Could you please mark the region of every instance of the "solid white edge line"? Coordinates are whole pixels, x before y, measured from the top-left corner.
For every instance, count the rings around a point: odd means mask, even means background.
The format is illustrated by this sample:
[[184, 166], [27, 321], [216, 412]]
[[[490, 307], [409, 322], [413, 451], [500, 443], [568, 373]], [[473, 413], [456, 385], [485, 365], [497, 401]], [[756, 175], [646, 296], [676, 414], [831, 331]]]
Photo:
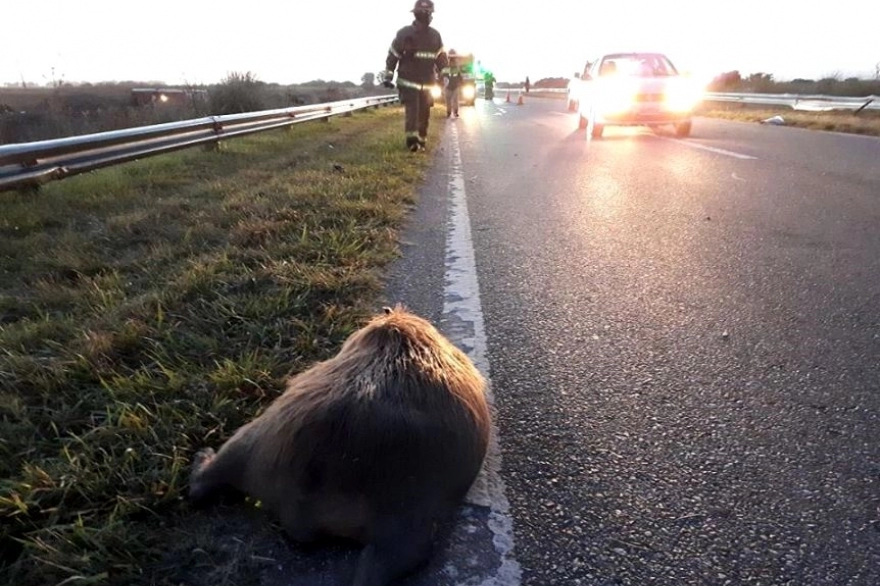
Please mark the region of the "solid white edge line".
[[652, 135], [659, 138], [694, 148], [745, 160], [754, 160], [758, 157], [743, 154], [718, 148], [708, 146], [700, 144], [688, 140]]
[[509, 514], [509, 503], [506, 497], [504, 484], [500, 474], [501, 458], [498, 429], [496, 423], [497, 415], [491, 383], [483, 316], [468, 209], [457, 128], [452, 125], [449, 152], [449, 175], [450, 213], [446, 244], [446, 266], [442, 323], [450, 340], [466, 352], [487, 380], [487, 398], [492, 416], [489, 446], [482, 470], [466, 498], [467, 502], [489, 507], [488, 526], [493, 535], [493, 545], [500, 558], [500, 565], [495, 575], [483, 581], [480, 586], [520, 586], [522, 569], [514, 557], [513, 521]]

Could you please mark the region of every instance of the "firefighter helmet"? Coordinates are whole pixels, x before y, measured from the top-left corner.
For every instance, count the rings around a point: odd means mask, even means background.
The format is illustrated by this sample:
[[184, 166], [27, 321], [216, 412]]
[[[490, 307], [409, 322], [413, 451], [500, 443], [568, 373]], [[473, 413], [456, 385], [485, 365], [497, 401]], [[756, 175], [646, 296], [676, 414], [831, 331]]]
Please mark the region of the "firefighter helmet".
[[432, 0], [416, 0], [412, 13], [417, 13], [421, 12], [431, 14], [434, 12], [434, 4]]

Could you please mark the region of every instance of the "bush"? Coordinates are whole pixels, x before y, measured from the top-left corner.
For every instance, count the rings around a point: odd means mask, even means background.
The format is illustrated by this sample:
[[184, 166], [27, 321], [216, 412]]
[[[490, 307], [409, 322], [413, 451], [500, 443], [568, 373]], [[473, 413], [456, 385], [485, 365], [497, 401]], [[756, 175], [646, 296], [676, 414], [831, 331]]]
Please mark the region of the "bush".
[[237, 72], [230, 72], [220, 83], [209, 90], [210, 110], [213, 115], [233, 114], [258, 111], [264, 109], [264, 83], [258, 80], [251, 71], [243, 73]]

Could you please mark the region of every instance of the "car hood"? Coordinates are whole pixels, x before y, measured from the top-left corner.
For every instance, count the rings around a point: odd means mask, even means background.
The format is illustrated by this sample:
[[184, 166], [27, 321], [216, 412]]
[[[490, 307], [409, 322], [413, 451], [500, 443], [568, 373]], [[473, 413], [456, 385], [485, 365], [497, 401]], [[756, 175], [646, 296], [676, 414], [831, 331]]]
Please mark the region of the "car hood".
[[633, 91], [641, 93], [662, 93], [666, 91], [670, 88], [682, 84], [681, 78], [676, 76], [670, 76], [668, 77], [654, 77], [650, 78], [634, 77], [604, 78], [600, 78], [598, 81], [599, 88], [603, 86], [607, 87], [624, 86]]

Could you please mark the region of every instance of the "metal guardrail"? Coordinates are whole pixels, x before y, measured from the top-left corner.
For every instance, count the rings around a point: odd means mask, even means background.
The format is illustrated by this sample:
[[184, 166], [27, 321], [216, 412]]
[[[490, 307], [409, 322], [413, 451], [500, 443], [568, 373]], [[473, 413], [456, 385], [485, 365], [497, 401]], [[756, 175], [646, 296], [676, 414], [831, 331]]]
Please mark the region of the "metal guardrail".
[[[212, 117], [51, 140], [5, 145], [0, 145], [0, 191], [38, 185], [120, 163], [201, 145], [214, 144], [226, 139], [284, 127], [303, 122], [318, 120], [363, 109], [396, 103], [399, 99], [396, 93], [312, 105]], [[821, 111], [848, 109], [859, 112], [865, 109], [880, 110], [880, 96], [848, 97], [820, 95], [737, 93], [706, 92], [703, 101], [785, 106], [800, 110]], [[568, 88], [537, 88], [533, 86], [529, 93], [568, 93]], [[496, 88], [496, 95], [506, 92], [524, 92], [524, 87]]]
[[704, 97], [704, 101], [728, 102], [750, 104], [787, 106], [797, 110], [816, 111], [828, 111], [838, 109], [860, 111], [866, 109], [880, 109], [880, 97], [874, 95], [862, 97], [848, 97], [821, 95], [781, 94], [733, 93], [707, 92]]
[[[748, 104], [785, 106], [796, 110], [813, 111], [852, 110], [858, 112], [866, 109], [871, 110], [880, 110], [880, 96], [850, 97], [823, 95], [787, 94], [767, 94], [744, 92], [738, 93], [728, 92], [706, 92], [702, 101], [713, 102], [724, 102]], [[537, 88], [533, 86], [529, 92], [538, 95], [542, 93], [553, 93], [564, 94], [568, 92], [568, 88]], [[520, 87], [502, 88], [496, 88], [496, 93], [507, 91], [514, 92], [523, 92], [524, 88]]]
[[248, 113], [217, 116], [50, 140], [4, 145], [0, 145], [0, 191], [38, 185], [120, 163], [201, 145], [216, 144], [220, 141], [309, 121], [319, 120], [368, 108], [389, 105], [398, 101], [398, 94], [384, 95]]

